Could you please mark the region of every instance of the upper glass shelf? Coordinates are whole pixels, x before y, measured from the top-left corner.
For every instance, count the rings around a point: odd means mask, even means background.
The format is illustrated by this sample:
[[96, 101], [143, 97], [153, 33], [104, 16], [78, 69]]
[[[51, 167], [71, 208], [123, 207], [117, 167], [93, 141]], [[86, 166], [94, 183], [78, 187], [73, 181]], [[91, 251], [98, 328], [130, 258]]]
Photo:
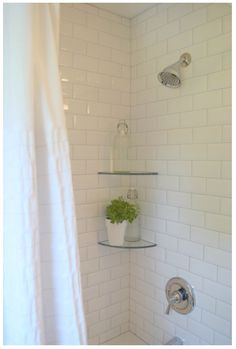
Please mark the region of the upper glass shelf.
[[117, 248], [137, 249], [144, 248], [148, 248], [157, 246], [157, 244], [155, 243], [144, 240], [141, 239], [141, 240], [133, 242], [125, 241], [124, 242], [122, 245], [114, 245], [110, 244], [109, 240], [101, 241], [97, 243], [104, 246], [105, 246]]
[[144, 171], [99, 171], [98, 174], [103, 175], [158, 175], [158, 172]]

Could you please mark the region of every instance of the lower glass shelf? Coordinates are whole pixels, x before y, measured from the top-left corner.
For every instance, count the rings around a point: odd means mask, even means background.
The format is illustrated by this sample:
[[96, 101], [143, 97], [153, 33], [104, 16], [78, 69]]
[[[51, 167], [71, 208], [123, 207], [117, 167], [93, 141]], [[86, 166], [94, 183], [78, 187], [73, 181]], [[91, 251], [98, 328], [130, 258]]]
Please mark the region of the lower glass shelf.
[[148, 248], [157, 246], [157, 244], [144, 240], [140, 239], [142, 240], [132, 242], [126, 241], [121, 245], [114, 245], [110, 244], [109, 240], [106, 240], [98, 242], [98, 244], [105, 246], [116, 248], [124, 248], [131, 249]]

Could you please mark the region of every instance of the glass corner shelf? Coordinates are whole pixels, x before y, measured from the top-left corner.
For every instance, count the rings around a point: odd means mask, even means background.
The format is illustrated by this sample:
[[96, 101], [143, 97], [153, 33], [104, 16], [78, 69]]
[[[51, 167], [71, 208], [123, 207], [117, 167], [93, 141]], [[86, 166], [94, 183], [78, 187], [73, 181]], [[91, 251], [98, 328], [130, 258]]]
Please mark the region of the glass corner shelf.
[[105, 246], [116, 248], [134, 249], [147, 248], [149, 248], [157, 246], [157, 244], [155, 243], [144, 240], [140, 239], [142, 240], [132, 242], [126, 241], [121, 245], [114, 245], [110, 244], [109, 240], [106, 240], [98, 242], [98, 244]]
[[101, 175], [158, 175], [158, 172], [144, 171], [99, 171], [98, 174]]

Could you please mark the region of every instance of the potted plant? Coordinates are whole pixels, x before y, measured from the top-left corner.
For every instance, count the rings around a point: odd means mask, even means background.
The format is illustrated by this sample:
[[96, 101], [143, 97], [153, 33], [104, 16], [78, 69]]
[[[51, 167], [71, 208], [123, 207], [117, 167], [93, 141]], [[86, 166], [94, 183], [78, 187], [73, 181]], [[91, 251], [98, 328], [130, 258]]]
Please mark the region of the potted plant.
[[111, 200], [111, 202], [106, 208], [106, 226], [108, 234], [108, 239], [111, 245], [122, 245], [124, 241], [124, 237], [128, 222], [132, 223], [134, 219], [138, 217], [139, 211], [139, 207], [135, 204], [126, 201], [122, 196], [115, 199]]

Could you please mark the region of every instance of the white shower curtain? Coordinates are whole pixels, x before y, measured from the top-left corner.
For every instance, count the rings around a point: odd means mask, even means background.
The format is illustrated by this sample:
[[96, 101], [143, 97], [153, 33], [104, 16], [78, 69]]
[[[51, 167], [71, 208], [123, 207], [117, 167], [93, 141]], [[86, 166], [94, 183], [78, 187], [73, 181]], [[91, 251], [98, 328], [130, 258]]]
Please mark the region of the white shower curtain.
[[4, 344], [86, 344], [86, 329], [82, 301], [76, 226], [69, 153], [64, 116], [58, 65], [59, 4], [4, 4], [4, 241]]

